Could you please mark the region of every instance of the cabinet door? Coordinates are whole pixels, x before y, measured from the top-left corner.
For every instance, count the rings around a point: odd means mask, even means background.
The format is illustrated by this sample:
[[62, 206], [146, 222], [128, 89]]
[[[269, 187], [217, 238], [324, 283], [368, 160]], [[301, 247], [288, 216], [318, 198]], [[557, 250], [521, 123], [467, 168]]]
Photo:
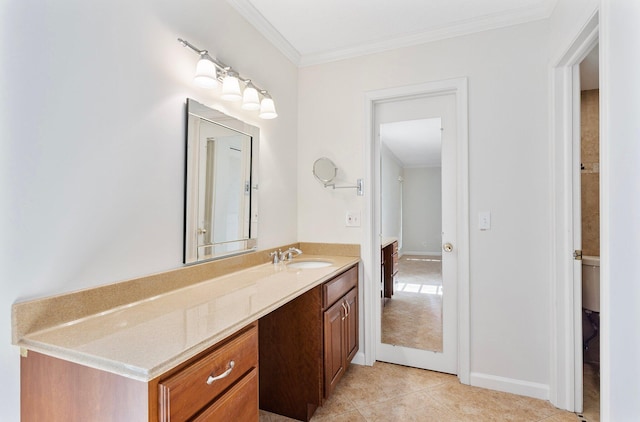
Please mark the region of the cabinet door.
[[346, 362], [346, 355], [344, 337], [344, 317], [346, 313], [346, 306], [343, 300], [340, 300], [324, 312], [324, 397], [329, 397], [345, 370]]
[[393, 294], [393, 272], [394, 268], [393, 253], [393, 245], [388, 245], [383, 249], [384, 259], [384, 298], [391, 298]]
[[348, 314], [344, 320], [345, 333], [346, 361], [348, 365], [358, 351], [359, 342], [358, 317], [358, 298], [357, 289], [355, 288], [345, 295], [344, 300], [348, 310]]

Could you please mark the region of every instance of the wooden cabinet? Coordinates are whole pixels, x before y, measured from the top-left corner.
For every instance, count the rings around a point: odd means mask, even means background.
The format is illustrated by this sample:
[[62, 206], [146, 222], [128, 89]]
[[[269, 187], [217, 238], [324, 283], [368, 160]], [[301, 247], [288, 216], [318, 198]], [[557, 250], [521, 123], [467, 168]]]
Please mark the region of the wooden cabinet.
[[230, 405], [237, 402], [242, 398], [242, 410], [252, 409], [256, 421], [258, 413], [257, 373], [258, 361], [258, 339], [257, 328], [253, 327], [232, 337], [197, 360], [168, 377], [164, 378], [158, 383], [159, 421], [163, 422], [187, 420], [201, 413], [212, 416], [227, 414], [234, 411]]
[[358, 331], [357, 272], [348, 272], [325, 284], [325, 297], [323, 318], [324, 324], [324, 345], [323, 349], [324, 361], [324, 398], [328, 398], [333, 391], [358, 349]]
[[258, 379], [257, 370], [254, 369], [233, 386], [230, 390], [208, 407], [196, 417], [192, 419], [195, 422], [220, 421], [259, 421], [258, 399]]
[[[82, 421], [142, 421], [227, 420], [258, 421], [258, 329], [255, 323], [159, 377], [148, 382], [138, 381], [114, 374], [33, 352], [21, 358], [21, 420], [25, 422], [49, 420]], [[210, 378], [222, 374], [227, 375], [209, 383]], [[235, 362], [229, 372], [230, 361]]]
[[385, 300], [392, 298], [395, 278], [397, 274], [398, 270], [399, 257], [398, 252], [398, 241], [394, 241], [386, 246], [382, 249], [382, 272], [383, 294], [383, 305]]
[[328, 398], [358, 350], [358, 271], [356, 265], [346, 271], [323, 284], [314, 288], [261, 319], [259, 344], [260, 358], [260, 409], [308, 422], [318, 406]]

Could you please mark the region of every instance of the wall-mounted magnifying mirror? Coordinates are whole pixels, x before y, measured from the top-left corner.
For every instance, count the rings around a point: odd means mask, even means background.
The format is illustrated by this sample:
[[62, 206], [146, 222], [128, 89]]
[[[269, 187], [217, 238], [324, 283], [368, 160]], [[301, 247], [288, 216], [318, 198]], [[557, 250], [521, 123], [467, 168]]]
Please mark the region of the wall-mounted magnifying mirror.
[[321, 157], [314, 162], [313, 169], [313, 173], [316, 179], [322, 183], [325, 188], [330, 187], [334, 189], [356, 189], [358, 196], [364, 196], [363, 179], [357, 179], [356, 184], [355, 185], [341, 186], [336, 186], [334, 180], [337, 176], [338, 170], [337, 166], [329, 158]]
[[187, 103], [187, 141], [185, 207], [184, 263], [193, 263], [245, 252], [256, 248], [257, 240], [257, 152], [259, 129], [188, 98]]
[[330, 184], [335, 178], [337, 174], [337, 167], [329, 158], [323, 157], [318, 159], [314, 162], [313, 169], [313, 173], [316, 178], [326, 186]]

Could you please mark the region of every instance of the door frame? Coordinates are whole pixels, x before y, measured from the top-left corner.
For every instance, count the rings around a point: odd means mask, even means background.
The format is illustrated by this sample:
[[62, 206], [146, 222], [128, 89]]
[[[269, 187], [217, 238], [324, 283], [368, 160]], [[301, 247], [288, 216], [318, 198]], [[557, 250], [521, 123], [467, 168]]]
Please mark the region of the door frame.
[[550, 70], [550, 132], [551, 215], [550, 235], [551, 241], [551, 292], [552, 314], [550, 320], [551, 341], [550, 345], [551, 365], [549, 389], [549, 401], [557, 407], [571, 411], [582, 411], [583, 378], [582, 373], [582, 309], [580, 268], [576, 270], [573, 255], [577, 226], [574, 203], [574, 190], [576, 175], [574, 170], [576, 157], [575, 145], [580, 133], [579, 121], [580, 117], [579, 88], [579, 64], [599, 41], [599, 14], [596, 9], [567, 48], [552, 62]]
[[375, 138], [374, 115], [374, 107], [377, 102], [393, 100], [400, 100], [418, 96], [454, 95], [456, 100], [457, 147], [456, 177], [458, 182], [457, 202], [458, 206], [456, 219], [458, 263], [457, 269], [458, 343], [457, 374], [460, 381], [465, 384], [470, 384], [470, 319], [469, 288], [469, 189], [468, 162], [468, 78], [458, 78], [365, 92], [365, 117], [366, 123], [365, 162], [368, 185], [372, 187], [368, 200], [368, 211], [363, 214], [364, 240], [362, 256], [365, 273], [370, 276], [364, 278], [363, 306], [365, 351], [364, 364], [371, 365], [375, 362], [378, 337], [376, 319], [378, 315], [380, 277], [380, 219], [378, 213], [380, 209], [380, 187], [375, 178], [380, 169], [380, 152]]

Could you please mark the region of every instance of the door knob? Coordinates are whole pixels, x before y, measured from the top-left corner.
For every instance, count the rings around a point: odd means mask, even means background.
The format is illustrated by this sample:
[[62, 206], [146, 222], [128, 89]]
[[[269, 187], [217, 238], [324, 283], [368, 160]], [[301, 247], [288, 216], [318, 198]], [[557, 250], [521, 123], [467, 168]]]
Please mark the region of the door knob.
[[451, 252], [453, 249], [453, 245], [450, 243], [445, 243], [443, 246], [443, 250], [446, 252]]

